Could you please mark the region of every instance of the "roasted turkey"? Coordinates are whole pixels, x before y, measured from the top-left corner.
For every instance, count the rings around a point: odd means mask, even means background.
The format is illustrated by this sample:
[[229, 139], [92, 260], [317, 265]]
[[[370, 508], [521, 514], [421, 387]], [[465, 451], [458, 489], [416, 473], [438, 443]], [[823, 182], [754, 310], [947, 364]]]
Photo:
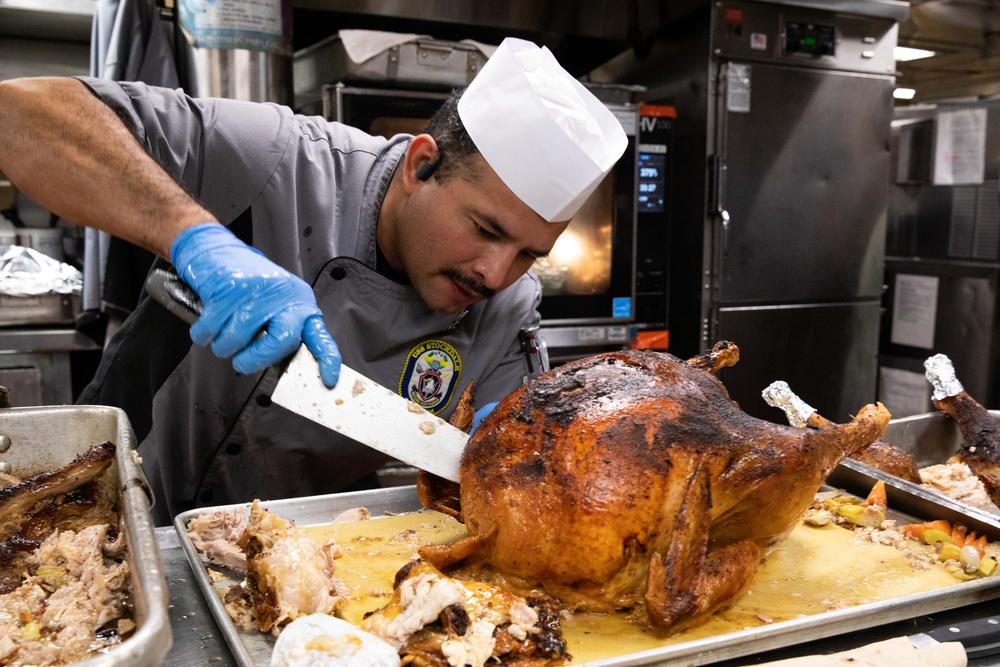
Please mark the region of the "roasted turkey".
[[1000, 506], [1000, 424], [986, 408], [968, 394], [957, 377], [952, 363], [946, 355], [936, 354], [925, 361], [925, 375], [934, 389], [932, 399], [935, 406], [948, 414], [955, 420], [963, 437], [963, 444], [954, 457], [958, 461], [965, 464], [982, 482], [994, 505]]
[[843, 459], [878, 439], [891, 417], [882, 405], [864, 407], [850, 424], [801, 429], [758, 420], [739, 410], [714, 372], [739, 360], [736, 345], [722, 342], [709, 354], [685, 362], [667, 353], [648, 351], [613, 352], [571, 362], [541, 375], [500, 402], [471, 438], [462, 459], [460, 475], [461, 511], [469, 536], [451, 545], [423, 547], [420, 555], [443, 569], [457, 564], [493, 567], [510, 580], [541, 587], [570, 608], [599, 611], [634, 608], [660, 636], [697, 624], [740, 597], [753, 582], [761, 557], [793, 528], [829, 472]]

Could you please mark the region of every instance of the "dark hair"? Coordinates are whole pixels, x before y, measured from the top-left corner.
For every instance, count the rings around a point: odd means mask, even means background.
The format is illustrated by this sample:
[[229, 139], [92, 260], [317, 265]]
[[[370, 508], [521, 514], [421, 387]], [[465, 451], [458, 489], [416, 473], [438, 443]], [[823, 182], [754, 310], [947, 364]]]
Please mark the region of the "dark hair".
[[465, 89], [458, 89], [448, 98], [429, 120], [423, 132], [434, 138], [439, 151], [438, 164], [434, 172], [434, 178], [440, 182], [456, 174], [474, 181], [479, 173], [474, 157], [479, 155], [479, 151], [463, 124], [458, 112], [458, 102]]

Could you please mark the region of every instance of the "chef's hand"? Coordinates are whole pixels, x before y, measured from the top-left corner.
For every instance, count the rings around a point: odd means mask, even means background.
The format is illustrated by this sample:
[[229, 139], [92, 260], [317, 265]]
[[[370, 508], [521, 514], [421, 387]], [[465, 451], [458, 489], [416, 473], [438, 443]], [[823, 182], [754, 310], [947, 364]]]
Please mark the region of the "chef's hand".
[[474, 433], [483, 419], [492, 412], [495, 407], [497, 406], [498, 402], [492, 402], [485, 405], [475, 411], [472, 428], [469, 433], [470, 437]]
[[235, 237], [227, 228], [215, 223], [206, 223], [185, 229], [171, 245], [171, 260], [181, 278], [197, 292], [203, 303], [203, 313], [190, 329], [191, 339], [199, 345], [211, 345], [212, 352], [222, 358], [232, 357], [233, 368], [240, 373], [255, 373], [290, 356], [303, 342], [318, 361], [322, 380], [327, 387], [333, 387], [339, 378], [341, 358], [337, 345], [328, 332], [310, 286]]

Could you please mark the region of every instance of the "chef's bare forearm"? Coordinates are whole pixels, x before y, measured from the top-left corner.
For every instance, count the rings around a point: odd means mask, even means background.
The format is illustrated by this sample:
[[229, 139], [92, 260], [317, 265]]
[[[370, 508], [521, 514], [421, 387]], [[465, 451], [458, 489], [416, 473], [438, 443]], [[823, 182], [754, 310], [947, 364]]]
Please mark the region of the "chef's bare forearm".
[[214, 216], [187, 194], [147, 153], [118, 116], [102, 102], [79, 80], [67, 78], [32, 78], [0, 82], [0, 168], [15, 185], [33, 200], [60, 217], [81, 225], [100, 229], [168, 258], [171, 242], [181, 230], [194, 224], [215, 220]]

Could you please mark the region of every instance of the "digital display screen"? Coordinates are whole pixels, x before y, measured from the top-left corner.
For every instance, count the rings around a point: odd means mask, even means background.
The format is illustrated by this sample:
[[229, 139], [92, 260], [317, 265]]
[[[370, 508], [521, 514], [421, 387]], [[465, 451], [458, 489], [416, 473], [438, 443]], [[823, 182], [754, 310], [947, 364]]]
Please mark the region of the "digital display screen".
[[785, 27], [785, 52], [793, 54], [799, 54], [811, 56], [836, 56], [836, 26], [794, 21], [788, 21]]
[[666, 155], [657, 153], [643, 153], [638, 154], [638, 180], [637, 209], [638, 213], [651, 212], [664, 212], [665, 200], [665, 177]]

